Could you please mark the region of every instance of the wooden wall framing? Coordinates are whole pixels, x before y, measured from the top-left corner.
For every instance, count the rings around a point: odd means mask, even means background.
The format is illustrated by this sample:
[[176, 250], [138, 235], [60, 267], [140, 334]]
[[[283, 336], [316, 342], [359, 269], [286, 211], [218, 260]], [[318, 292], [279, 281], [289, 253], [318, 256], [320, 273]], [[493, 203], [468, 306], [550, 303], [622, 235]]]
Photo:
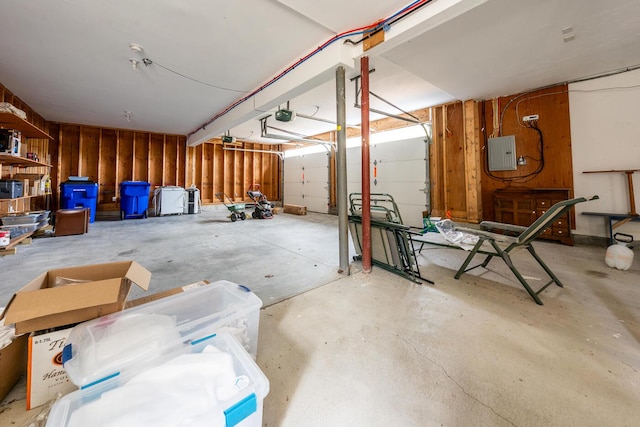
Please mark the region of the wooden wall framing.
[[[482, 199], [485, 220], [495, 220], [493, 194], [495, 190], [510, 187], [539, 188], [565, 188], [570, 190], [569, 196], [573, 197], [573, 171], [568, 89], [567, 85], [560, 85], [544, 89], [497, 98], [497, 113], [498, 123], [502, 115], [502, 130], [500, 135], [493, 129], [494, 115], [492, 100], [483, 101], [480, 105], [480, 118], [484, 110], [484, 118], [481, 127], [486, 129], [486, 137], [493, 133], [497, 136], [514, 135], [516, 140], [516, 156], [524, 156], [527, 162], [525, 166], [518, 166], [517, 170], [492, 172], [493, 177], [489, 176], [485, 162], [483, 166], [482, 181]], [[537, 125], [542, 132], [544, 143], [544, 168], [539, 174], [525, 179], [514, 178], [534, 172], [539, 164], [540, 155], [539, 148], [539, 136], [536, 131], [523, 125], [521, 117], [535, 114], [540, 116]], [[485, 137], [483, 135], [483, 160], [487, 150]]]
[[479, 139], [477, 106], [475, 101], [449, 103], [433, 108], [432, 134], [433, 138], [430, 154], [431, 208], [432, 216], [450, 216], [455, 220], [478, 223], [481, 219], [482, 209], [480, 197], [479, 160]]
[[85, 176], [99, 184], [97, 210], [119, 210], [120, 190], [120, 183], [124, 181], [145, 181], [151, 183], [151, 192], [158, 186], [184, 186], [186, 174], [185, 166], [186, 136], [163, 134], [71, 124], [51, 124], [57, 155], [52, 187], [56, 192], [60, 183], [65, 182], [69, 176]]
[[195, 147], [188, 147], [187, 152], [187, 183], [200, 189], [200, 195], [203, 204], [220, 203], [214, 194], [224, 192], [227, 196], [236, 201], [242, 201], [247, 199], [247, 192], [253, 185], [259, 185], [260, 190], [271, 201], [282, 199], [281, 190], [281, 173], [282, 163], [278, 155], [274, 154], [239, 150], [255, 150], [280, 151], [280, 145], [270, 146], [246, 142], [238, 142], [226, 146], [236, 150], [224, 150], [225, 145], [220, 141], [216, 140], [206, 142]]
[[[432, 108], [432, 119], [433, 141], [430, 152], [430, 164], [432, 216], [444, 216], [449, 214], [456, 220], [475, 223], [485, 220], [495, 220], [493, 195], [495, 190], [509, 187], [528, 188], [567, 188], [573, 197], [573, 177], [568, 92], [566, 84], [545, 89], [502, 97], [494, 100], [456, 102]], [[487, 137], [513, 135], [516, 139], [516, 155], [525, 157], [527, 164], [514, 171], [487, 172]], [[544, 145], [544, 167], [540, 173], [525, 179], [517, 178], [535, 171], [540, 161], [538, 132], [522, 124], [522, 116], [539, 114], [538, 126], [543, 133]]]

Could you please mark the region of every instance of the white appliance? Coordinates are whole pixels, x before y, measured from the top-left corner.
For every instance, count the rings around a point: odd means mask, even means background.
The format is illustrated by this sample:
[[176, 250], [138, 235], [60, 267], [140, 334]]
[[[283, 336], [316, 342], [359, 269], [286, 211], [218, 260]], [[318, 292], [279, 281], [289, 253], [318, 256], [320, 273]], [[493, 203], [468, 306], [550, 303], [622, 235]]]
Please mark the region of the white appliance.
[[183, 214], [185, 193], [184, 188], [177, 186], [164, 186], [157, 188], [154, 192], [154, 204], [156, 216], [179, 214]]
[[196, 188], [186, 188], [185, 191], [183, 213], [186, 214], [196, 214], [200, 213], [200, 191]]

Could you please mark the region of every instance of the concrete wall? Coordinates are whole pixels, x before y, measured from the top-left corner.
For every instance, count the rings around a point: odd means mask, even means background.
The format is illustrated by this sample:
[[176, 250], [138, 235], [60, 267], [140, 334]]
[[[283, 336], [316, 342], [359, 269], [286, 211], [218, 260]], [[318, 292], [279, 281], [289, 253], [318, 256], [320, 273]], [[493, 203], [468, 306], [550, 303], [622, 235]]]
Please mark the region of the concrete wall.
[[[603, 219], [581, 215], [583, 211], [626, 213], [630, 211], [627, 183], [627, 176], [623, 173], [609, 173], [585, 174], [583, 171], [640, 169], [640, 89], [640, 70], [569, 85], [569, 96], [575, 196], [599, 195], [599, 200], [578, 205], [576, 209], [576, 234], [606, 237], [607, 233]], [[636, 240], [640, 239], [640, 223], [628, 223], [615, 230], [634, 235]], [[639, 211], [640, 187], [640, 171], [633, 175], [636, 203], [635, 211]]]

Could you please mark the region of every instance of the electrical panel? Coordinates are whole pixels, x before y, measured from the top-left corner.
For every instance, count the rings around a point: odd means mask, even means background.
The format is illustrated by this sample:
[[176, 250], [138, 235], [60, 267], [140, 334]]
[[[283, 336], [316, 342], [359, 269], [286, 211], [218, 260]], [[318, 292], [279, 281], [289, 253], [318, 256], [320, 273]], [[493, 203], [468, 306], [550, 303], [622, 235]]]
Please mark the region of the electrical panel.
[[515, 139], [514, 135], [492, 138], [488, 138], [488, 155], [489, 171], [497, 171], [516, 170], [517, 168], [516, 160]]

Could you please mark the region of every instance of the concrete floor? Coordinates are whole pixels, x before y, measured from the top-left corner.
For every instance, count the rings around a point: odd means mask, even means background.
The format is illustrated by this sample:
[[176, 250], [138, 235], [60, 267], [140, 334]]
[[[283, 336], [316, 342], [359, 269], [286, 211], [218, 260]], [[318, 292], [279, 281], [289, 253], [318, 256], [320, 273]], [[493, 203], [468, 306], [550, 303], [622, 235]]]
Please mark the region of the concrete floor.
[[[418, 285], [375, 267], [371, 274], [359, 273], [360, 263], [354, 263], [351, 277], [337, 275], [337, 218], [313, 213], [304, 217], [280, 215], [270, 221], [227, 222], [224, 212], [206, 212], [197, 216], [152, 218], [145, 221], [98, 222], [85, 237], [41, 239], [14, 256], [0, 259], [0, 266], [4, 276], [0, 304], [26, 280], [52, 265], [72, 265], [98, 260], [135, 259], [153, 272], [152, 287], [159, 290], [202, 279], [215, 280], [222, 278], [249, 285], [268, 306], [261, 311], [258, 363], [270, 381], [270, 392], [264, 402], [264, 426], [456, 426], [477, 425], [518, 426], [632, 426], [638, 424], [640, 393], [640, 262], [637, 256], [631, 271], [613, 270], [604, 265], [604, 248], [539, 242], [535, 247], [564, 283], [565, 288], [550, 287], [540, 295], [545, 305], [537, 306], [498, 260], [491, 262], [492, 272], [478, 269], [456, 281], [452, 276], [466, 254], [462, 250], [426, 249], [418, 256], [423, 276], [436, 281], [435, 285]], [[0, 405], [0, 427], [25, 418], [22, 383]], [[525, 276], [540, 283], [541, 274], [524, 251], [513, 257]], [[91, 241], [77, 256], [69, 252]]]

